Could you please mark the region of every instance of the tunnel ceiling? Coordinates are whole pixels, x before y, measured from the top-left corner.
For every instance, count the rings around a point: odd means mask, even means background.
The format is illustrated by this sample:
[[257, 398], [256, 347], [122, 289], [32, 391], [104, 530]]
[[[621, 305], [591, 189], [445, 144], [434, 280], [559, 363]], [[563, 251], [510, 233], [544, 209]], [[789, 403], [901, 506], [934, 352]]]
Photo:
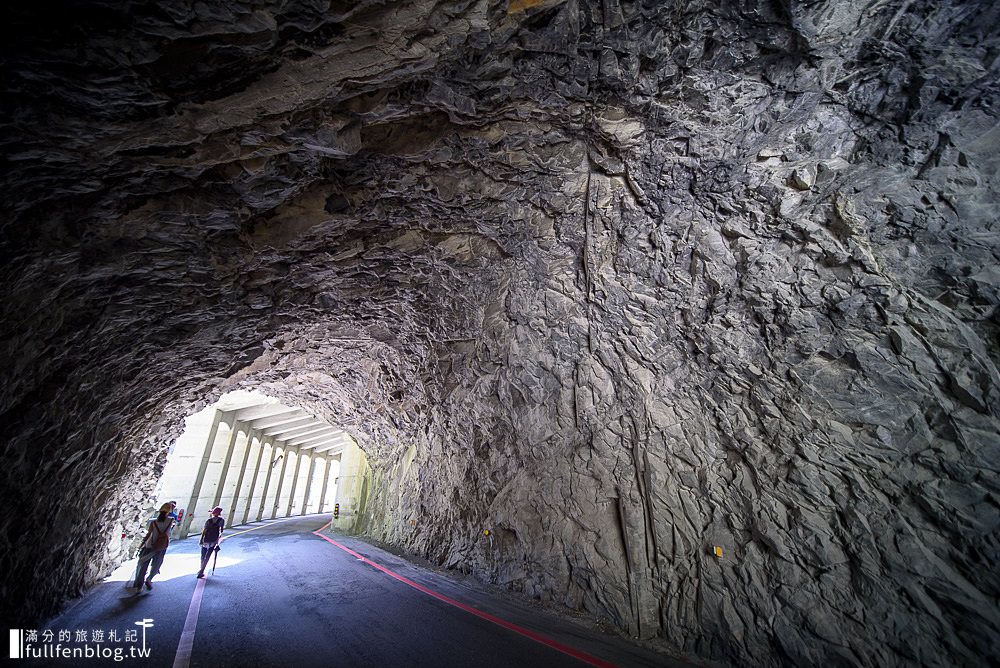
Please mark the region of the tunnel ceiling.
[[[234, 387], [254, 388], [350, 432], [370, 457], [371, 493], [359, 531], [515, 591], [607, 619], [630, 634], [743, 665], [882, 665], [967, 663], [998, 653], [998, 289], [998, 9], [995, 3], [920, 0], [780, 2], [574, 0], [315, 2], [15, 2], [3, 27], [2, 327], [5, 361], [0, 403], [5, 429], [0, 556], [2, 599], [39, 618], [121, 560], [123, 546], [109, 537], [134, 530], [184, 416]], [[18, 546], [28, 531], [43, 550]], [[86, 499], [87, 522], [69, 511]]]
[[269, 437], [273, 442], [278, 441], [284, 446], [319, 454], [342, 449], [349, 435], [344, 431], [310, 415], [301, 409], [276, 403], [257, 401], [248, 399], [227, 404], [220, 403], [217, 407], [233, 424], [246, 431], [255, 430], [260, 438]]

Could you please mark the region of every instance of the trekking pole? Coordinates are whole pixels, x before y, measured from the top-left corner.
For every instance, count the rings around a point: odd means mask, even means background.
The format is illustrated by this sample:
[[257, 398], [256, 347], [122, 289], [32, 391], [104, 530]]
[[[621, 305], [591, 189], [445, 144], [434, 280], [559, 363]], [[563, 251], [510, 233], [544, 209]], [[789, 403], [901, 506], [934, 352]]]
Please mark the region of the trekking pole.
[[212, 572], [213, 576], [216, 568], [218, 554], [220, 550], [220, 546], [216, 545], [214, 549], [214, 555]]

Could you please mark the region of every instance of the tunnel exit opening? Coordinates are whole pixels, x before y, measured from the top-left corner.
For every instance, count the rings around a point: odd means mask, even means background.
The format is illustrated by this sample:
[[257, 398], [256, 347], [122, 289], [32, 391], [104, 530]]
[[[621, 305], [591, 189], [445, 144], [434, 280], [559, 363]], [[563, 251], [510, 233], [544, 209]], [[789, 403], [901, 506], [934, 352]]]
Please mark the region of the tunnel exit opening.
[[198, 532], [214, 507], [221, 506], [227, 526], [237, 526], [258, 521], [339, 510], [340, 525], [356, 502], [362, 484], [365, 459], [353, 438], [345, 431], [318, 418], [301, 408], [287, 405], [260, 393], [240, 390], [226, 394], [215, 404], [186, 418], [184, 431], [171, 446], [163, 473], [159, 480], [150, 513], [168, 500], [177, 502], [178, 528], [174, 535], [181, 538]]

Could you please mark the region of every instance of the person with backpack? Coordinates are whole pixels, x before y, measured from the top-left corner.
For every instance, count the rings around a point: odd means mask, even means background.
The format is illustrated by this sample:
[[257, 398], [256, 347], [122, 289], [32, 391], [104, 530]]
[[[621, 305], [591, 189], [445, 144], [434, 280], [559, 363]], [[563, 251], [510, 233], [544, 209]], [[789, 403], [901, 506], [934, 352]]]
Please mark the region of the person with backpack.
[[[152, 590], [152, 578], [159, 573], [169, 543], [170, 533], [175, 520], [169, 516], [174, 510], [168, 502], [161, 506], [157, 517], [150, 520], [146, 534], [141, 544], [135, 579], [131, 588], [134, 592], [138, 592], [144, 583], [148, 590]], [[148, 578], [146, 575], [149, 568]]]
[[206, 522], [200, 537], [201, 555], [201, 567], [196, 578], [204, 578], [204, 572], [212, 553], [218, 549], [222, 534], [225, 527], [225, 521], [221, 516], [224, 508], [217, 506], [211, 510], [212, 516]]

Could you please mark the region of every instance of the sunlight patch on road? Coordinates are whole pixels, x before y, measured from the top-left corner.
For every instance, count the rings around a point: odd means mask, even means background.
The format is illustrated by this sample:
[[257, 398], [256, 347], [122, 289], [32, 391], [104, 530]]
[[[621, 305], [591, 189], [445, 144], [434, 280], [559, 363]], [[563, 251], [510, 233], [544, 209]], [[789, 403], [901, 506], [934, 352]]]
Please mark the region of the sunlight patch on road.
[[[165, 581], [182, 577], [192, 577], [197, 574], [200, 567], [200, 554], [172, 554], [168, 551], [159, 574], [153, 580], [154, 585], [157, 581]], [[103, 582], [131, 582], [135, 576], [137, 560], [133, 558], [125, 562], [107, 577]], [[216, 570], [240, 563], [242, 559], [227, 556], [224, 552], [219, 552]], [[212, 562], [210, 561], [206, 572], [211, 572]]]

